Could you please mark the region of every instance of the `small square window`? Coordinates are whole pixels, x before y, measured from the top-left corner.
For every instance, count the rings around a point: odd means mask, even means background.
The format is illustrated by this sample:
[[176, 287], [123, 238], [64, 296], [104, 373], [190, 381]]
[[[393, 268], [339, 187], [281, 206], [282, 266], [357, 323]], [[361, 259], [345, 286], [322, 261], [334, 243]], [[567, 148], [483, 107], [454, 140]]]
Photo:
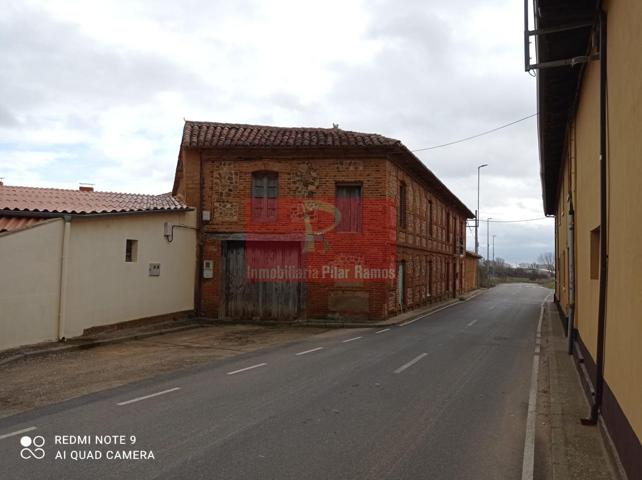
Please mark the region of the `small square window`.
[[125, 262], [136, 262], [137, 260], [138, 241], [133, 239], [127, 239], [126, 241]]

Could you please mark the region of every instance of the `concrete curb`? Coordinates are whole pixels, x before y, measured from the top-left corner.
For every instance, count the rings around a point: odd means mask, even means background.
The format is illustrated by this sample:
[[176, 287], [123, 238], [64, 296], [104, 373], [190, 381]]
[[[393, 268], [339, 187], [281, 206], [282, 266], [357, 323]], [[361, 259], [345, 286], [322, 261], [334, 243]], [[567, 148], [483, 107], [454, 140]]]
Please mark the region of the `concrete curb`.
[[[407, 322], [416, 320], [450, 307], [470, 300], [485, 292], [487, 289], [481, 288], [474, 291], [466, 296], [462, 296], [432, 305], [423, 309], [418, 309], [403, 313], [384, 321], [372, 322], [337, 321], [318, 319], [319, 320], [312, 319], [304, 321], [282, 322], [256, 321], [210, 320], [213, 325], [255, 325], [277, 327], [305, 327], [334, 328], [338, 329], [345, 328], [379, 328], [399, 325]], [[197, 317], [197, 319], [204, 321], [208, 320], [207, 318]]]
[[147, 332], [141, 332], [129, 335], [122, 335], [117, 337], [94, 340], [83, 341], [78, 343], [59, 345], [36, 350], [21, 352], [0, 360], [0, 366], [25, 358], [40, 356], [56, 353], [93, 348], [104, 345], [120, 343], [131, 340], [141, 339], [153, 336], [157, 336], [180, 331], [198, 328], [208, 327], [208, 324], [199, 323], [199, 324], [186, 325], [178, 327], [170, 328]]

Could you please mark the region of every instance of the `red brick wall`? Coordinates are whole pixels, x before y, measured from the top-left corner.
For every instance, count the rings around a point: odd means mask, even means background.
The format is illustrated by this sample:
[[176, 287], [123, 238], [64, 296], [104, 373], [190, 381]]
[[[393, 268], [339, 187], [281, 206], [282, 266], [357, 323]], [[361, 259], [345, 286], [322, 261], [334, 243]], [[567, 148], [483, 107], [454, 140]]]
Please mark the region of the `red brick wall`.
[[[362, 185], [362, 197], [387, 206], [379, 208], [364, 208], [363, 221], [379, 224], [381, 236], [387, 238], [399, 261], [405, 261], [406, 310], [459, 294], [463, 289], [463, 259], [455, 253], [458, 240], [465, 246], [465, 218], [442, 198], [430, 192], [426, 185], [409, 176], [381, 151], [361, 149], [329, 150], [272, 150], [268, 152], [234, 149], [230, 150], [181, 151], [182, 172], [177, 183], [177, 193], [191, 206], [201, 209], [199, 193], [202, 184], [202, 209], [211, 211], [211, 221], [201, 226], [202, 258], [214, 260], [214, 274], [212, 279], [201, 279], [200, 310], [207, 316], [217, 317], [221, 311], [221, 235], [246, 233], [252, 224], [248, 204], [251, 193], [252, 171], [270, 171], [278, 173], [279, 199], [334, 199], [337, 182], [354, 182]], [[384, 318], [400, 311], [396, 279], [372, 281], [356, 281], [308, 282], [305, 288], [304, 316], [310, 318], [343, 317], [377, 319]], [[405, 229], [397, 229], [397, 212], [400, 181], [407, 186], [407, 223]], [[277, 222], [261, 231], [285, 233], [292, 221], [280, 213]], [[372, 247], [367, 238], [360, 240], [355, 236], [355, 249], [366, 252]], [[428, 295], [428, 265], [431, 260], [433, 265], [431, 296]], [[433, 205], [432, 233], [428, 231], [428, 201]], [[360, 305], [356, 310], [341, 311], [346, 302]], [[203, 165], [202, 176], [200, 170], [201, 160]]]
[[[405, 261], [406, 269], [405, 282], [406, 288], [405, 309], [413, 309], [423, 305], [459, 295], [463, 292], [463, 263], [461, 246], [465, 246], [465, 215], [455, 209], [444, 199], [436, 195], [423, 183], [410, 176], [391, 162], [388, 165], [388, 194], [394, 196], [396, 204], [399, 204], [399, 185], [402, 181], [406, 185], [407, 205], [407, 217], [406, 228], [397, 229], [398, 257], [399, 261]], [[400, 311], [397, 288], [389, 292], [388, 312], [392, 313]], [[432, 231], [430, 231], [429, 210], [429, 203], [432, 203]], [[429, 266], [432, 261], [432, 274], [429, 273]], [[428, 281], [432, 277], [432, 284], [429, 289]]]

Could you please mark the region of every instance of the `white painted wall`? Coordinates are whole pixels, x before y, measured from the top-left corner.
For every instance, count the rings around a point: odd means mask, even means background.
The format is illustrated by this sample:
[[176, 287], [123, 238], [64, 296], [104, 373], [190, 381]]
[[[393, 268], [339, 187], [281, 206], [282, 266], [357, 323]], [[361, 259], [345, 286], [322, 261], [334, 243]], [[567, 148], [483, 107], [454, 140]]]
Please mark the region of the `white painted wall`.
[[[108, 217], [76, 218], [71, 222], [71, 237], [64, 336], [68, 338], [80, 335], [88, 328], [193, 309], [196, 256], [196, 235], [193, 229], [174, 228], [174, 242], [168, 243], [163, 235], [165, 222], [195, 226], [195, 212], [182, 212]], [[138, 241], [137, 262], [125, 262], [125, 239], [134, 239]], [[149, 263], [161, 263], [160, 277], [149, 277]]]
[[57, 323], [60, 277], [60, 260], [63, 225], [62, 219], [52, 219], [23, 230], [3, 233], [0, 237], [0, 350], [44, 341], [55, 340], [57, 335]]
[[[177, 212], [83, 218], [75, 217], [71, 222], [66, 293], [64, 307], [63, 336], [69, 338], [81, 335], [88, 328], [179, 312], [193, 310], [194, 288], [196, 261], [196, 233], [194, 229], [174, 228], [174, 242], [168, 243], [163, 235], [165, 222], [195, 226], [196, 220], [195, 212]], [[0, 235], [0, 350], [57, 338], [61, 272], [61, 252], [64, 221], [55, 219], [24, 230]], [[137, 262], [125, 262], [125, 239], [138, 240]], [[149, 263], [161, 263], [160, 277], [149, 277]]]

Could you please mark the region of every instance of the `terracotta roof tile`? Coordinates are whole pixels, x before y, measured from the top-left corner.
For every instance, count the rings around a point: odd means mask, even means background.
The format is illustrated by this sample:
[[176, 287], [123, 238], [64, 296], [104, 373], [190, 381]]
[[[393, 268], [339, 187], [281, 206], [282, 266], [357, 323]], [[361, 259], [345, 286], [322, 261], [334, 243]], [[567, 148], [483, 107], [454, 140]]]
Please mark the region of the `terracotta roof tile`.
[[186, 121], [184, 126], [182, 142], [183, 147], [197, 148], [230, 147], [332, 147], [355, 146], [387, 146], [400, 145], [401, 141], [376, 134], [347, 131], [336, 128], [314, 128], [282, 127], [190, 121]]
[[0, 233], [8, 231], [14, 231], [23, 229], [31, 226], [45, 220], [44, 218], [23, 217], [0, 216]]
[[121, 213], [166, 210], [184, 210], [188, 207], [176, 199], [170, 194], [150, 195], [109, 192], [70, 190], [62, 189], [13, 186], [4, 186], [0, 187], [0, 210], [53, 213], [82, 214], [111, 213]]

